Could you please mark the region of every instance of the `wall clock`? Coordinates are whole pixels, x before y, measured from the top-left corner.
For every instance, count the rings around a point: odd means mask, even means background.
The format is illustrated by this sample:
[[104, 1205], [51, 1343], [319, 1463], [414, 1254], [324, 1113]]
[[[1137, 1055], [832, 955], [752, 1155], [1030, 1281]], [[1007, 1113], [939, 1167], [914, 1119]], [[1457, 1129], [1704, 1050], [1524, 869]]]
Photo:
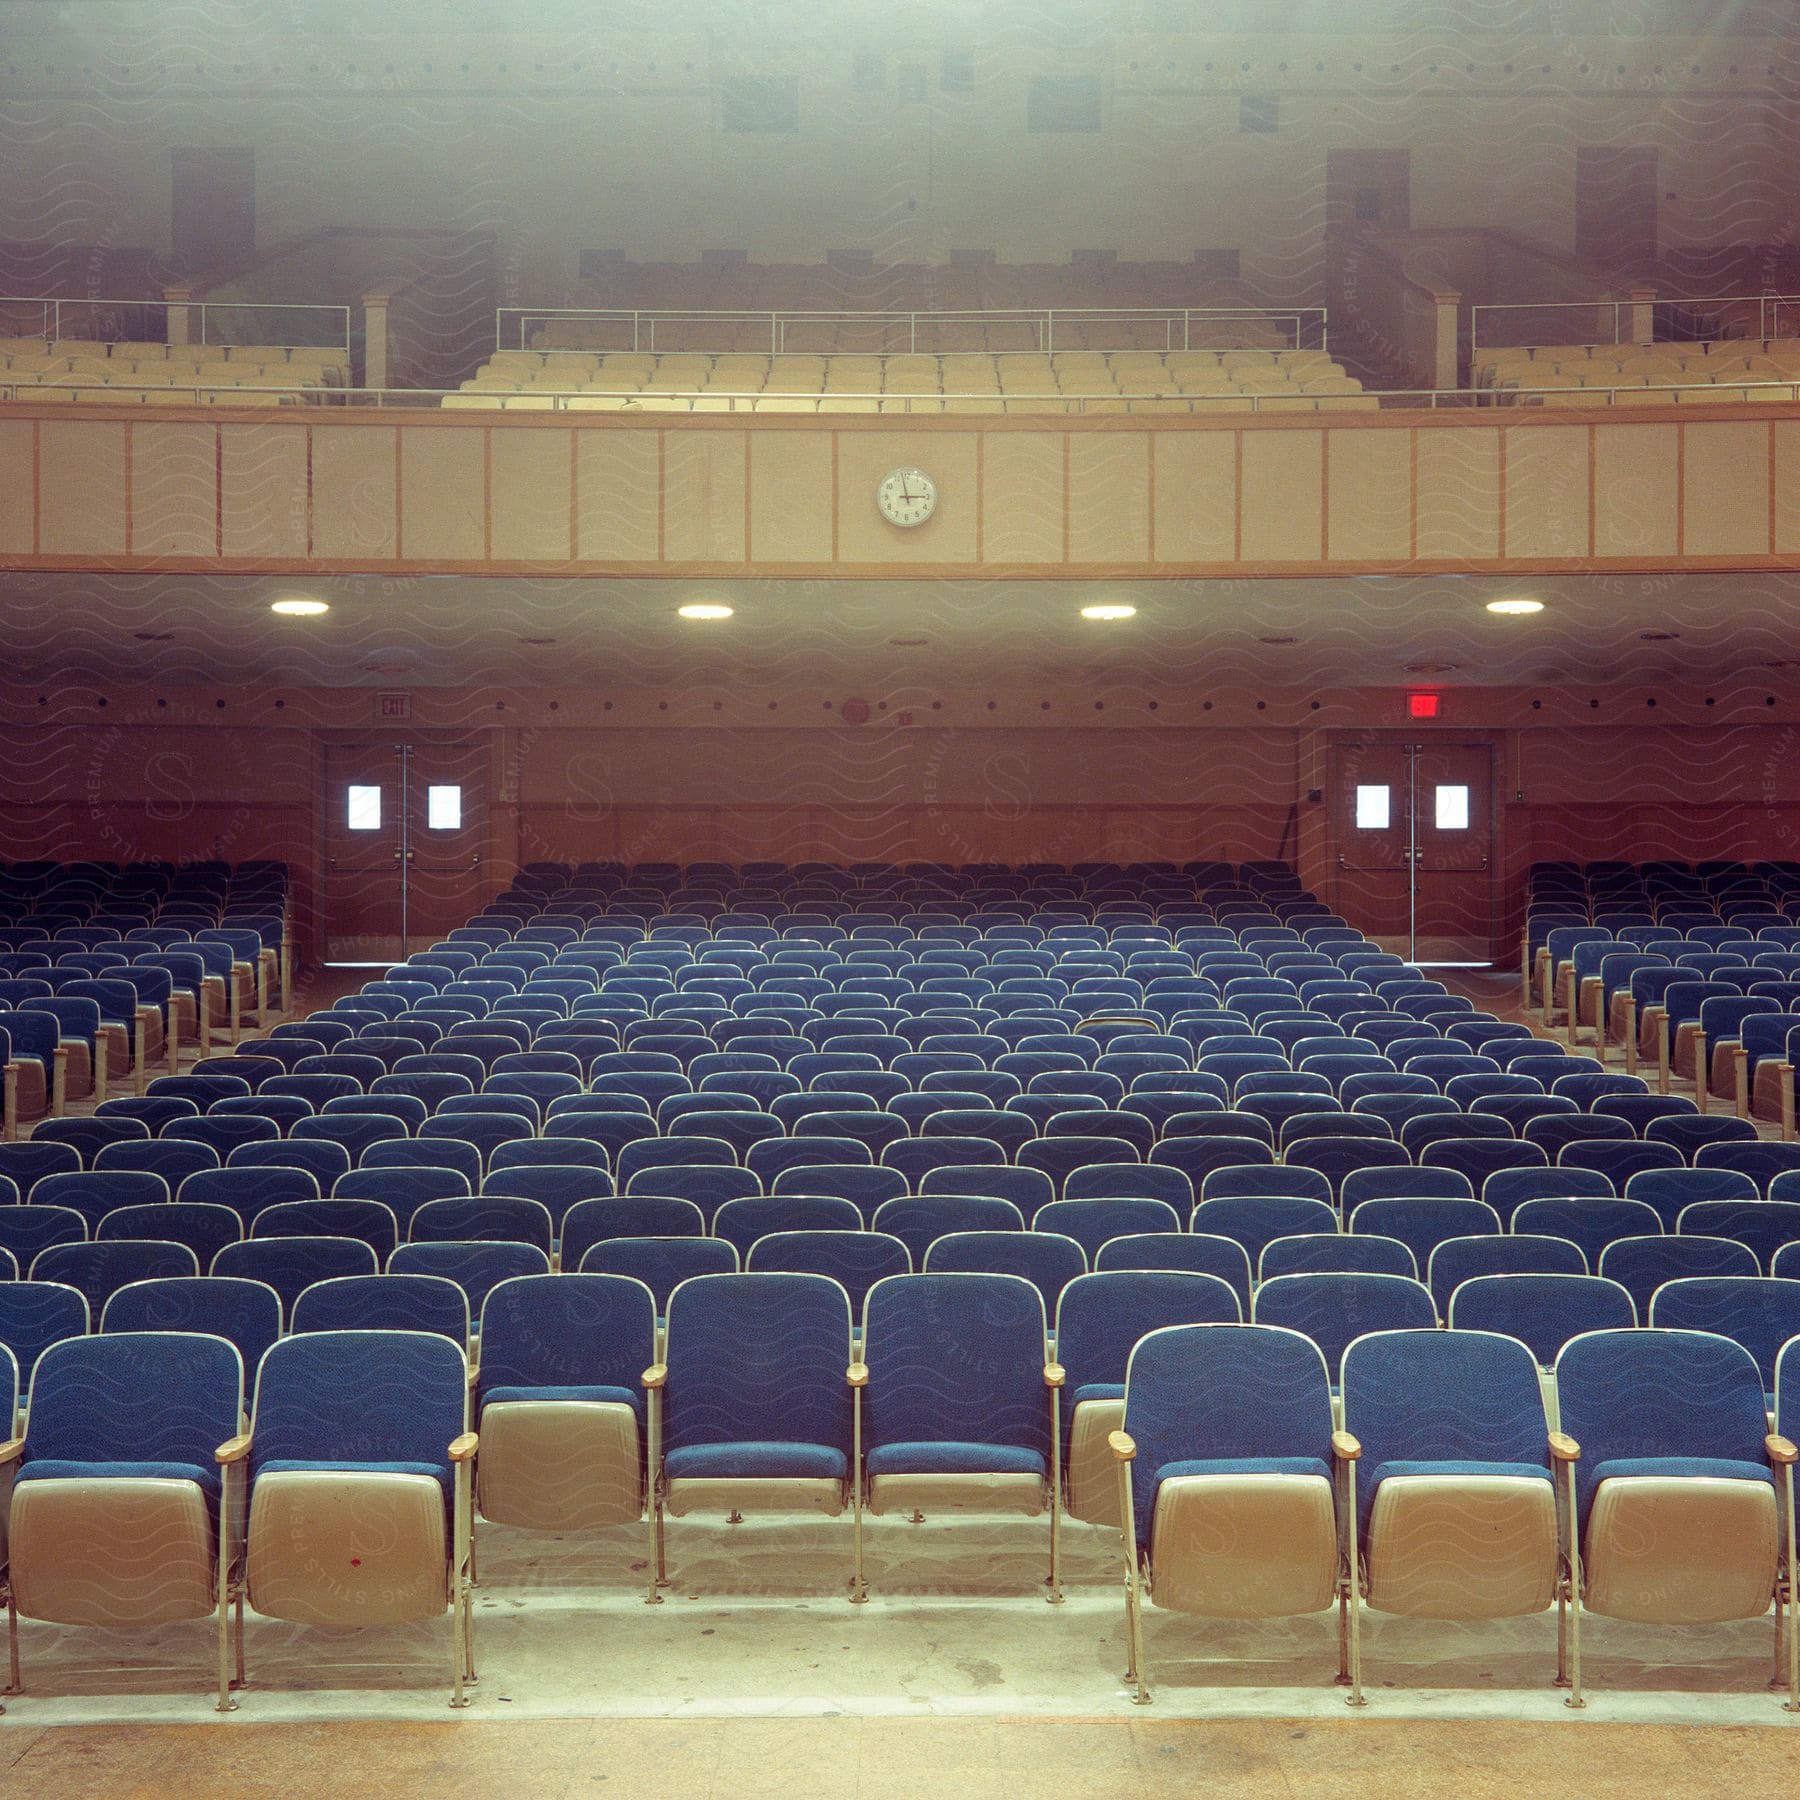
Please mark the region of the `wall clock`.
[[932, 478], [917, 467], [904, 467], [892, 470], [881, 479], [876, 490], [876, 502], [882, 516], [895, 526], [909, 528], [920, 526], [933, 516], [938, 496], [936, 485]]

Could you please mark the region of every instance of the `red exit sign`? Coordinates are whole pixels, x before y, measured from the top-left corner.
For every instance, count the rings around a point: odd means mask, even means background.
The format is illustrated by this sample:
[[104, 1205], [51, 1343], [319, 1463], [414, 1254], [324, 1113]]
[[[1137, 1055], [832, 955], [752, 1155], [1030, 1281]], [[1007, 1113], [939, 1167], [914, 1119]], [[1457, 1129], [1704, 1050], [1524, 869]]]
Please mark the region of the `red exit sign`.
[[1417, 720], [1429, 720], [1438, 718], [1440, 707], [1440, 696], [1435, 693], [1413, 693], [1408, 696], [1408, 717]]

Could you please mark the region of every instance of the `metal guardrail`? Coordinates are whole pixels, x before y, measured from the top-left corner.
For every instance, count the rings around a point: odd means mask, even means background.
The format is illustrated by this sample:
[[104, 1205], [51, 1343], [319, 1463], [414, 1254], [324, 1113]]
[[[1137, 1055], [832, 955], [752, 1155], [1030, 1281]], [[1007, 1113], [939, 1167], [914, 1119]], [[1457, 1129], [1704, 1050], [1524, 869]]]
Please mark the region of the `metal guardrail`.
[[[1656, 295], [1646, 288], [1644, 297], [1616, 299], [1600, 296], [1584, 302], [1517, 302], [1482, 304], [1471, 307], [1471, 359], [1477, 361], [1484, 350], [1568, 347], [1604, 343], [1627, 346], [1643, 342], [1670, 344], [1761, 340], [1786, 335], [1800, 335], [1800, 295], [1744, 294], [1689, 298], [1681, 295]], [[1712, 338], [1676, 338], [1665, 335], [1673, 313], [1699, 314], [1706, 308], [1727, 309], [1739, 314], [1754, 308], [1756, 329]], [[1641, 341], [1634, 334], [1640, 315], [1648, 317], [1654, 333], [1659, 325], [1665, 334]], [[1544, 336], [1535, 329], [1538, 319], [1555, 326], [1566, 320], [1572, 335]]]
[[[186, 347], [328, 348], [341, 350], [348, 356], [351, 346], [351, 307], [333, 304], [157, 299], [65, 299], [0, 295], [0, 334], [89, 342], [168, 342], [169, 313], [186, 311], [190, 338]], [[300, 335], [273, 337], [261, 335], [263, 326], [280, 332], [281, 324], [265, 316], [284, 313], [299, 329]], [[10, 325], [30, 321], [35, 308], [36, 329], [12, 331]], [[234, 324], [259, 326], [254, 335], [233, 328]], [[235, 315], [258, 315], [254, 320], [237, 319]]]
[[[739, 343], [669, 342], [671, 329], [726, 335], [732, 327], [753, 329], [770, 354], [987, 354], [990, 348], [981, 338], [987, 331], [1019, 326], [1033, 338], [1023, 353], [1053, 353], [1060, 327], [1066, 348], [1115, 349], [1266, 348], [1267, 344], [1193, 344], [1199, 326], [1274, 324], [1289, 334], [1289, 348], [1328, 348], [1328, 320], [1325, 308], [1033, 308], [899, 311], [546, 308], [499, 308], [495, 316], [495, 345], [500, 350], [534, 348], [527, 340], [531, 329], [563, 320], [588, 323], [615, 341], [567, 348], [633, 353], [762, 354]], [[881, 334], [881, 342], [849, 350], [789, 343], [805, 331], [831, 328]], [[1068, 344], [1071, 330], [1097, 326], [1136, 331], [1152, 338], [1161, 329], [1162, 343]], [[976, 340], [960, 345], [949, 340], [960, 328]], [[664, 345], [656, 344], [658, 326], [663, 327]]]
[[[766, 399], [793, 403], [765, 409], [769, 417], [944, 416], [943, 402], [980, 403], [981, 413], [1011, 416], [1117, 416], [1137, 403], [1223, 401], [1227, 404], [1194, 405], [1194, 415], [1221, 417], [1266, 413], [1300, 416], [1294, 400], [1313, 402], [1322, 413], [1383, 410], [1474, 411], [1544, 404], [1618, 406], [1622, 394], [1639, 406], [1648, 392], [1679, 404], [1681, 396], [1712, 391], [1702, 383], [1660, 387], [1367, 390], [1360, 394], [1195, 396], [1172, 392], [1158, 395], [1045, 395], [837, 393], [826, 395], [706, 392], [703, 396], [668, 394], [668, 400], [706, 399], [703, 415], [756, 414]], [[264, 384], [224, 387], [0, 381], [0, 401], [41, 402], [48, 392], [74, 395], [83, 404], [103, 403], [123, 394], [134, 398], [119, 403], [152, 405], [177, 394], [203, 405], [228, 406], [244, 394], [277, 395], [282, 403], [312, 408], [440, 411], [448, 398], [466, 403], [447, 410], [502, 411], [500, 405], [467, 406], [468, 400], [534, 402], [504, 410], [612, 413], [624, 411], [654, 417], [696, 416], [693, 408], [640, 404], [647, 397], [638, 391], [536, 390], [526, 393], [499, 391], [293, 387]], [[1800, 380], [1726, 382], [1716, 385], [1745, 393], [1747, 399], [1719, 404], [1800, 403]], [[853, 408], [835, 405], [821, 416], [816, 401], [859, 403]], [[618, 408], [572, 404], [597, 400], [619, 401]], [[1182, 416], [1162, 410], [1140, 416]], [[816, 403], [809, 415], [803, 403]]]

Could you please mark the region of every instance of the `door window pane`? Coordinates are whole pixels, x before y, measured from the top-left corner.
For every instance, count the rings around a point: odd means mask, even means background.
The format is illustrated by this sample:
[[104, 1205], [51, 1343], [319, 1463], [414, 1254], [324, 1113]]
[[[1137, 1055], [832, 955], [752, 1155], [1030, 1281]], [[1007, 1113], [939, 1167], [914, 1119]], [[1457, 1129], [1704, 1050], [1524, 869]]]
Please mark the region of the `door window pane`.
[[461, 789], [459, 785], [431, 785], [427, 791], [427, 827], [433, 830], [455, 830], [461, 828], [462, 820]]
[[1470, 827], [1470, 791], [1467, 785], [1440, 785], [1435, 788], [1435, 825], [1439, 831], [1467, 831]]
[[378, 831], [381, 826], [381, 790], [379, 786], [350, 784], [347, 788], [346, 825], [349, 831]]
[[1389, 829], [1391, 815], [1390, 802], [1390, 786], [1384, 785], [1358, 785], [1355, 791], [1355, 823], [1357, 829], [1378, 831]]

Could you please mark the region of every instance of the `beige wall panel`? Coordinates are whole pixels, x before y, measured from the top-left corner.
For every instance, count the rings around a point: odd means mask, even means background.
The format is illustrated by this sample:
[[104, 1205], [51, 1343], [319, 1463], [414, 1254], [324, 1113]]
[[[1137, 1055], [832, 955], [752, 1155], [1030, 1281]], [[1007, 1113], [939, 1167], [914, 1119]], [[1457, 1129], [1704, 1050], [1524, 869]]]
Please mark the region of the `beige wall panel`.
[[1246, 562], [1317, 562], [1321, 556], [1321, 526], [1323, 506], [1323, 433], [1316, 430], [1246, 431], [1242, 436], [1241, 555]]
[[1153, 436], [1155, 548], [1158, 563], [1214, 563], [1234, 560], [1236, 544], [1236, 433], [1221, 431], [1163, 432]]
[[832, 552], [832, 435], [823, 431], [758, 433], [749, 460], [750, 502], [750, 558], [775, 562], [829, 562]]
[[1051, 563], [1063, 560], [1064, 435], [1034, 432], [994, 432], [987, 435], [984, 450], [983, 560], [992, 563]]
[[1412, 517], [1411, 432], [1366, 430], [1326, 432], [1328, 463], [1328, 552], [1331, 560], [1382, 561], [1406, 559], [1411, 553]]
[[[745, 558], [745, 491], [747, 460], [746, 434], [739, 432], [685, 432], [676, 430], [665, 433], [664, 558], [671, 562], [742, 562]], [[825, 553], [829, 553], [829, 462], [823, 471], [823, 499], [818, 506], [825, 523]]]
[[294, 426], [227, 425], [220, 428], [221, 470], [222, 554], [227, 557], [299, 558], [308, 555], [307, 432]]
[[0, 554], [29, 554], [33, 547], [36, 473], [34, 427], [30, 420], [0, 420]]
[[1417, 431], [1417, 555], [1427, 559], [1487, 559], [1500, 554], [1500, 431], [1460, 426], [1456, 428]]
[[1594, 432], [1594, 552], [1601, 557], [1673, 556], [1678, 546], [1679, 488], [1677, 426], [1601, 425]]
[[45, 555], [95, 554], [120, 555], [126, 550], [126, 428], [122, 423], [44, 420], [40, 428], [39, 550]]
[[578, 560], [597, 562], [654, 562], [659, 555], [660, 433], [644, 430], [589, 429], [576, 432], [576, 553]]
[[398, 428], [313, 426], [312, 431], [313, 554], [320, 558], [350, 557], [391, 560], [396, 554], [396, 473]]
[[[976, 485], [977, 441], [974, 435], [844, 432], [837, 439], [838, 477], [838, 557], [844, 563], [909, 564], [973, 563], [976, 559], [978, 506]], [[930, 521], [918, 528], [895, 527], [882, 518], [875, 503], [875, 488], [889, 471], [915, 465], [931, 476], [938, 489], [938, 505]]]
[[1094, 564], [1148, 562], [1150, 512], [1148, 434], [1072, 434], [1070, 438], [1069, 484], [1069, 555], [1072, 562]]
[[1684, 426], [1683, 481], [1683, 553], [1690, 556], [1768, 554], [1770, 518], [1769, 428], [1766, 423], [1720, 423]]
[[1549, 557], [1583, 557], [1589, 553], [1588, 429], [1578, 426], [1509, 429], [1506, 433], [1505, 505], [1506, 509], [1506, 554], [1512, 558]]
[[572, 432], [536, 429], [527, 431], [499, 430], [490, 434], [490, 551], [496, 560], [563, 562], [571, 555]]
[[1775, 456], [1774, 485], [1775, 511], [1775, 548], [1777, 553], [1790, 554], [1800, 550], [1800, 422], [1782, 421], [1774, 426]]
[[485, 432], [477, 430], [415, 428], [401, 430], [401, 509], [399, 533], [402, 557], [455, 561], [480, 561], [485, 553]]
[[131, 427], [133, 477], [131, 491], [133, 555], [212, 558], [217, 552], [217, 444], [215, 427], [200, 424], [148, 423]]

